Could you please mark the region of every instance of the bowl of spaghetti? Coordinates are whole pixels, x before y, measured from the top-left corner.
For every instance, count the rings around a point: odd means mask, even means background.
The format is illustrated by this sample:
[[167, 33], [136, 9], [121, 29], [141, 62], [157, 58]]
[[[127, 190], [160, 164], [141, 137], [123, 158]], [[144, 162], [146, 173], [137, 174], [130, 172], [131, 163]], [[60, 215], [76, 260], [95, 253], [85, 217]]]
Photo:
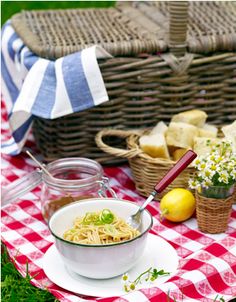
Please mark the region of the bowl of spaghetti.
[[114, 277], [123, 274], [133, 267], [140, 259], [144, 251], [147, 239], [148, 232], [152, 226], [152, 215], [145, 209], [142, 214], [142, 227], [140, 231], [134, 229], [126, 223], [127, 218], [138, 210], [138, 205], [132, 202], [111, 198], [92, 198], [85, 200], [72, 203], [63, 207], [54, 213], [49, 221], [49, 228], [55, 240], [56, 247], [67, 269], [72, 272], [89, 278], [100, 279], [105, 279]]

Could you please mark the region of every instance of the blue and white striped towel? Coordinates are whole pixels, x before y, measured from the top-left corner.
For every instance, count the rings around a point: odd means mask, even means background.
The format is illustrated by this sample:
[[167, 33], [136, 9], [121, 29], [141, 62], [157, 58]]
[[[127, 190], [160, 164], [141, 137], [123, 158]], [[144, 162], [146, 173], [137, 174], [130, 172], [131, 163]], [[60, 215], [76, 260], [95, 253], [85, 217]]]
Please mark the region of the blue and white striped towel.
[[6, 104], [12, 137], [9, 141], [2, 144], [2, 152], [13, 155], [19, 154], [23, 147], [33, 122], [33, 115], [47, 119], [54, 119], [72, 113], [84, 110], [108, 101], [108, 97], [101, 73], [97, 61], [98, 58], [108, 58], [112, 56], [99, 46], [94, 46], [56, 60], [52, 61], [38, 57], [26, 47], [9, 22], [7, 22], [2, 29], [1, 58], [2, 90], [2, 94]]

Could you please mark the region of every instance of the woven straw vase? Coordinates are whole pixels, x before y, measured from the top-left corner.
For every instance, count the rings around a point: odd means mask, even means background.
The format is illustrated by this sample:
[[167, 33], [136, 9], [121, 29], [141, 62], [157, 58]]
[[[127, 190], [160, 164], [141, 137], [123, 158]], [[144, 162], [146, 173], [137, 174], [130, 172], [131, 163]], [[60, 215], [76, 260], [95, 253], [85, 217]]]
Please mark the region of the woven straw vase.
[[203, 232], [208, 233], [221, 233], [226, 231], [228, 224], [229, 219], [231, 214], [234, 195], [231, 196], [225, 199], [220, 199], [208, 198], [201, 195], [196, 192], [196, 209], [197, 221], [199, 229]]

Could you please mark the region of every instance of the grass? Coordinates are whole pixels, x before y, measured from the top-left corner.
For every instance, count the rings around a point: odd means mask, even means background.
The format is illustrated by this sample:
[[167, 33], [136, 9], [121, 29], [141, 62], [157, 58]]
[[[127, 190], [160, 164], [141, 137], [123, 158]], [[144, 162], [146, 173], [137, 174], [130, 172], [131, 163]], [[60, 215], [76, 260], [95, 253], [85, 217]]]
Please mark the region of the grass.
[[56, 302], [58, 301], [51, 293], [46, 290], [42, 290], [30, 284], [32, 278], [29, 274], [27, 264], [26, 265], [26, 276], [24, 279], [15, 267], [13, 262], [10, 259], [6, 248], [2, 243], [1, 262], [1, 301], [8, 302], [51, 302]]
[[77, 8], [90, 8], [109, 7], [114, 5], [115, 1], [6, 1], [2, 0], [1, 3], [1, 25], [2, 25], [14, 14], [23, 10], [49, 9], [56, 9]]

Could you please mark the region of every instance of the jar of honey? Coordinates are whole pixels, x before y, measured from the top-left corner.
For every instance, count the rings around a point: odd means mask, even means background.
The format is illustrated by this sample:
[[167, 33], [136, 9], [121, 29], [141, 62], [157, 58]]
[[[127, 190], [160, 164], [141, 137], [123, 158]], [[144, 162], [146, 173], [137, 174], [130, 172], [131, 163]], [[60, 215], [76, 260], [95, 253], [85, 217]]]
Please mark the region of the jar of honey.
[[30, 174], [15, 182], [14, 182], [4, 189], [3, 199], [3, 204], [14, 200], [15, 198], [23, 196], [27, 192], [28, 192], [41, 183], [41, 204], [42, 214], [45, 220], [47, 221], [57, 209], [69, 203], [95, 197], [107, 197], [107, 193], [111, 196], [116, 198], [116, 194], [110, 187], [108, 178], [104, 177], [102, 166], [96, 161], [86, 158], [80, 158], [74, 157], [72, 158], [64, 158], [56, 160], [46, 165], [45, 170], [49, 172], [47, 173], [43, 170], [38, 169]]

